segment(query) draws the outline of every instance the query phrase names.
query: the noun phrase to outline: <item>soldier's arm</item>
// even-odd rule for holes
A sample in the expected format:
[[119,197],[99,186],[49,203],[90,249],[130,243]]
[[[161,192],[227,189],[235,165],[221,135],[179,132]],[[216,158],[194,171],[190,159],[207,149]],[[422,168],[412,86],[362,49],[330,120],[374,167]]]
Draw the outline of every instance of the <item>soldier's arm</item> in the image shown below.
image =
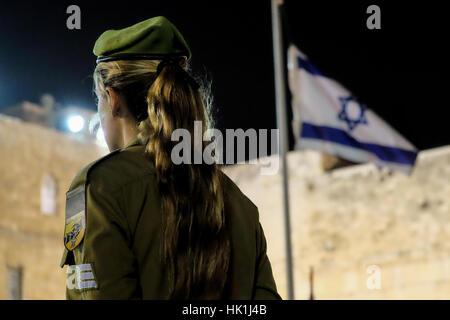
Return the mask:
[[82,245],[81,254],[75,254],[75,261],[76,265],[90,266],[92,273],[96,286],[80,290],[68,291],[68,297],[87,299],[131,299],[140,297],[135,260],[134,256],[129,247],[131,237],[121,203],[122,189],[110,192],[100,184],[93,183],[86,186],[86,231]]
[[258,256],[257,263],[255,285],[255,290],[253,299],[270,300],[282,300],[281,296],[278,294],[276,284],[273,275],[271,265],[269,259],[267,255],[267,245],[263,229],[260,223],[258,221],[257,232],[256,230],[257,248]]

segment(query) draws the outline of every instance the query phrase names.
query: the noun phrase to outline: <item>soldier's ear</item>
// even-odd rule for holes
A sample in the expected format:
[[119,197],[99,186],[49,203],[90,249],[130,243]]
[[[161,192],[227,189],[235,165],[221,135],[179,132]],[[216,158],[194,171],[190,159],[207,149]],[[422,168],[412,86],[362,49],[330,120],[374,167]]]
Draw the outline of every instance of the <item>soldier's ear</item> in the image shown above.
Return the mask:
[[114,117],[121,116],[121,111],[120,94],[114,89],[110,87],[106,87],[106,90],[108,97],[109,104],[111,108],[112,116]]

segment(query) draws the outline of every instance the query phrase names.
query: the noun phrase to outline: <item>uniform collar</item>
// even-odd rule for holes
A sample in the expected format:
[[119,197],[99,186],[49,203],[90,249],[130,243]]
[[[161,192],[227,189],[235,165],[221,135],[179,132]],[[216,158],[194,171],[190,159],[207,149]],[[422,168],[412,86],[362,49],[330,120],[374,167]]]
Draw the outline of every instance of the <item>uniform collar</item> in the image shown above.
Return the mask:
[[137,134],[134,138],[129,141],[123,149],[125,149],[132,146],[136,145],[140,145],[141,144],[139,140],[138,141],[138,136]]

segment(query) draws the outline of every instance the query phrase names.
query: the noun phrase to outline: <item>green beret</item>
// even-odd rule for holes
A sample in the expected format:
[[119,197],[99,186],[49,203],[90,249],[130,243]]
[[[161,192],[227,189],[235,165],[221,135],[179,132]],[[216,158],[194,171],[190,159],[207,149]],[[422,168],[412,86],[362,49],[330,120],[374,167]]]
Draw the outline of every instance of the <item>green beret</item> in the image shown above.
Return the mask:
[[191,51],[178,29],[166,18],[162,16],[158,16],[138,23],[132,26],[118,30],[106,30],[96,41],[93,52],[97,57],[97,62],[116,60],[141,59],[160,59],[171,56],[186,56],[188,60],[191,58]]

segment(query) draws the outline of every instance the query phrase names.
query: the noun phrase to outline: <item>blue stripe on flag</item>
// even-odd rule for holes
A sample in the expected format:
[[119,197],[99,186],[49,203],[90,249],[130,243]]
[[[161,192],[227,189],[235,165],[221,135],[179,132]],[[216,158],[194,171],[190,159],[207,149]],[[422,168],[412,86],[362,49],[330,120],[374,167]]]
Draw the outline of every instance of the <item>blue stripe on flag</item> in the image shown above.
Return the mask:
[[308,60],[304,59],[299,56],[297,56],[298,68],[302,68],[306,70],[308,72],[314,75],[323,76],[325,76]]
[[407,150],[394,147],[384,146],[376,144],[360,142],[343,130],[325,126],[318,126],[304,122],[302,124],[301,137],[319,139],[341,144],[347,146],[364,150],[372,153],[380,159],[384,161],[393,162],[404,164],[413,165],[417,156],[417,152]]

